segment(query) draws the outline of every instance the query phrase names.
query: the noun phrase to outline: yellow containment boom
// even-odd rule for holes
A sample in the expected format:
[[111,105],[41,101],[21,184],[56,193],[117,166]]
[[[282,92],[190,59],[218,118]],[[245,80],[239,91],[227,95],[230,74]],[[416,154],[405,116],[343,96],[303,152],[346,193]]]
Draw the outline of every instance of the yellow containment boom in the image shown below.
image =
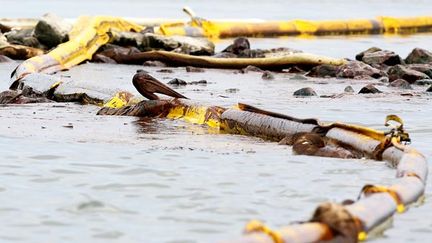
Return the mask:
[[[129,22],[120,18],[100,16],[92,17],[83,16],[79,18],[69,34],[69,41],[59,45],[54,49],[46,54],[30,58],[20,64],[12,74],[13,80],[19,80],[31,73],[42,73],[51,74],[61,70],[68,69],[86,60],[91,59],[94,53],[102,46],[106,44],[110,41],[110,31],[141,31],[143,27],[134,23]],[[149,51],[135,54],[125,57],[125,63],[136,61],[149,60],[158,60],[165,61],[174,65],[188,65],[212,68],[242,68],[249,65],[253,65],[264,68],[283,68],[294,64],[317,65],[324,64],[341,65],[347,62],[343,59],[340,59],[303,53],[295,53],[288,55],[278,57],[258,58],[218,58],[202,56],[196,56],[163,51]]]
[[124,20],[120,18],[104,16],[99,16],[93,17],[83,16],[78,19],[73,28],[69,34],[69,41],[58,46],[47,54],[34,57],[27,60],[17,67],[12,76],[14,79],[19,79],[30,73],[51,73],[70,68],[86,60],[91,59],[93,55],[99,48],[110,41],[109,30],[124,31],[141,31],[142,27],[136,24]]
[[319,55],[304,53],[294,53],[280,56],[257,58],[219,58],[208,56],[197,56],[179,53],[164,51],[147,51],[149,52],[144,52],[132,54],[120,59],[125,63],[130,63],[139,64],[151,60],[156,60],[161,61],[173,66],[191,66],[207,68],[234,69],[244,68],[250,65],[267,69],[281,69],[286,68],[292,65],[309,65],[314,66],[324,64],[334,65],[339,66],[347,63],[346,59],[338,58],[333,58]]
[[220,38],[229,38],[242,36],[253,37],[269,37],[286,36],[309,35],[349,35],[372,34],[411,34],[432,31],[432,16],[410,17],[402,17],[404,18],[382,16],[375,19],[330,20],[304,20],[300,19],[284,21],[229,21],[207,20],[202,18],[196,17],[190,9],[186,8],[184,10],[191,18],[191,22],[183,22],[162,24],[156,29],[156,33],[167,35],[180,35],[197,37]]

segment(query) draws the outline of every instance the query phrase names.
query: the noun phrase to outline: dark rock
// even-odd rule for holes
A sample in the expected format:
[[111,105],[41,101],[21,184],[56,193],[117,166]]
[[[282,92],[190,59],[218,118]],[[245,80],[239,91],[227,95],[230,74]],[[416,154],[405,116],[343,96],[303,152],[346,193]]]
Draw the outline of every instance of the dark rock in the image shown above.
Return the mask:
[[248,66],[247,67],[240,70],[241,73],[246,73],[251,71],[254,72],[263,72],[263,70],[255,66],[250,65]]
[[291,67],[285,72],[289,73],[302,74],[306,73],[307,72],[298,66],[294,66],[292,67]]
[[176,78],[172,79],[172,80],[168,82],[168,84],[173,85],[187,85],[187,82],[183,80]]
[[13,62],[13,60],[6,56],[2,55],[0,55],[0,63]]
[[6,33],[12,30],[13,29],[9,26],[4,25],[0,23],[0,34],[2,33]]
[[432,79],[419,79],[421,80],[416,80],[414,84],[419,85],[432,85]]
[[385,65],[391,66],[404,63],[401,57],[395,53],[391,51],[386,50],[382,50],[382,51],[369,52],[365,53],[362,59],[363,62],[370,65],[375,64],[380,65],[384,64]]
[[344,92],[349,93],[354,93],[355,92],[353,88],[351,87],[353,86],[346,86],[344,90]]
[[145,61],[143,64],[143,66],[154,67],[167,67],[167,64],[163,63],[165,62],[157,61]]
[[22,45],[8,45],[6,46],[0,47],[0,55],[2,55],[6,56],[15,60],[25,60],[32,57],[39,55],[42,55],[44,52],[41,50],[36,48],[24,46]]
[[144,49],[145,48],[149,48],[150,51],[152,49],[151,48],[147,46],[143,47],[143,43],[146,41],[144,40],[145,36],[144,33],[131,32],[127,32],[111,30],[112,39],[111,43],[115,45],[124,46],[132,46],[138,48]]
[[409,82],[409,83],[413,83],[417,80],[423,79],[427,79],[430,77],[425,74],[421,72],[413,70],[407,67],[400,65],[396,65],[392,67],[388,70],[389,81],[393,81],[397,79],[403,79]]
[[72,26],[59,17],[53,14],[45,14],[42,18],[36,25],[34,31],[34,35],[39,41],[41,43],[48,47],[48,48],[52,48],[68,40],[68,34],[72,27]]
[[295,91],[293,94],[293,95],[298,97],[311,96],[317,96],[317,94],[313,89],[309,87],[305,87]]
[[361,52],[355,56],[355,59],[358,61],[362,61],[364,55],[366,54],[373,53],[379,51],[381,51],[381,49],[377,47],[372,47],[368,49],[362,52]]
[[405,80],[401,79],[399,79],[392,81],[389,85],[389,87],[398,87],[402,89],[412,89],[411,85],[410,84],[410,83]]
[[240,91],[240,89],[236,88],[229,88],[231,89],[226,89],[225,92],[228,93],[236,93]]
[[373,79],[371,76],[367,75],[358,75],[360,76],[356,76],[352,79],[359,80],[369,80]]
[[307,80],[308,78],[303,75],[299,74],[296,74],[288,79],[293,80]]
[[108,44],[101,47],[101,51],[97,53],[100,54],[110,58],[114,60],[118,63],[124,63],[128,56],[132,54],[139,53],[140,53],[140,49],[139,51],[136,47],[121,47],[116,45],[110,44]]
[[175,72],[171,69],[161,69],[156,72],[167,73],[173,73]]
[[30,47],[39,48],[43,48],[38,40],[33,35],[33,29],[23,29],[17,30],[19,29],[15,29],[5,34],[5,36],[7,40],[7,42],[13,45],[22,45]]
[[244,37],[239,37],[234,40],[233,43],[223,50],[222,49],[222,53],[231,53],[237,55],[242,55],[245,51],[250,50],[250,43],[248,39]]
[[384,83],[389,83],[389,78],[387,77],[382,77],[378,79],[379,82]]
[[53,102],[45,97],[33,95],[32,96],[28,96],[23,92],[16,90],[7,90],[0,93],[0,104],[19,104],[38,103],[42,103]]
[[356,61],[350,61],[349,63],[342,65],[338,68],[336,76],[342,78],[353,78],[357,76],[369,76],[375,78],[379,78],[387,75],[385,73],[362,62]]
[[212,42],[204,38],[195,38],[184,36],[168,36],[158,35],[150,33],[144,33],[144,35],[141,48],[146,49],[162,49],[167,51],[171,51],[193,55],[213,55],[215,47]]
[[382,93],[382,91],[378,90],[374,85],[370,84],[368,84],[359,91],[359,94],[369,94]]
[[408,64],[407,67],[413,70],[421,72],[427,75],[431,78],[432,78],[432,64]]
[[313,67],[307,74],[307,76],[316,77],[336,77],[339,67],[334,65],[324,64]]
[[275,78],[273,74],[269,71],[264,71],[261,77],[262,79],[267,80],[273,80]]
[[423,64],[432,63],[432,52],[419,48],[416,48],[412,50],[412,51],[407,57],[404,61],[408,64]]
[[197,73],[204,72],[206,71],[202,68],[190,66],[186,66],[186,72],[195,72]]
[[252,50],[252,54],[255,51],[256,55],[255,56],[253,55],[250,57],[267,57],[265,58],[272,57],[278,57],[290,55],[296,53],[300,53],[303,51],[294,49],[284,47],[280,47],[278,48],[273,48],[264,50],[256,49],[258,50]]
[[188,83],[188,84],[195,85],[206,85],[207,83],[207,81],[205,80],[200,80],[198,81],[193,81]]
[[117,62],[111,58],[101,54],[95,54],[92,59],[91,61],[93,62],[100,63],[105,63],[116,64]]
[[428,92],[432,92],[432,85],[425,91]]
[[223,52],[222,53],[218,53],[214,55],[213,56],[213,57],[218,58],[237,58],[237,55],[233,54],[234,53]]

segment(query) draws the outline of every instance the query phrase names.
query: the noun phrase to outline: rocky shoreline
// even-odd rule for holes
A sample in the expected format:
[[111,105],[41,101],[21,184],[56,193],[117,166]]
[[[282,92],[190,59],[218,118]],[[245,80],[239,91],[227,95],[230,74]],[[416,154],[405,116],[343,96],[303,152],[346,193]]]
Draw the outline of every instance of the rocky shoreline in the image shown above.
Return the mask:
[[[263,80],[274,80],[276,73],[291,73],[301,78],[335,78],[374,81],[360,89],[359,93],[383,93],[373,85],[377,82],[396,88],[410,90],[413,85],[426,86],[425,92],[432,92],[432,52],[419,48],[414,48],[405,59],[391,50],[384,50],[377,47],[372,47],[362,52],[357,54],[354,59],[346,59],[346,63],[342,65],[323,64],[319,65],[292,65],[285,69],[271,68],[267,70],[252,66],[233,71],[236,73],[260,72]],[[146,29],[138,33],[134,32],[118,32],[112,31],[110,43],[99,48],[90,61],[97,63],[124,64],[136,64],[155,67],[163,67],[160,72],[172,73],[173,71],[165,67],[178,66],[178,64],[156,60],[141,61],[131,58],[132,55],[149,51],[160,50],[197,56],[209,56],[217,58],[265,58],[281,56],[288,56],[302,51],[283,47],[264,50],[260,49],[253,49],[249,40],[243,37],[234,39],[233,43],[218,53],[215,53],[215,46],[211,41],[206,39],[177,36],[168,37],[155,34]],[[11,62],[15,60],[24,60],[47,52],[69,40],[70,25],[55,15],[47,14],[39,21],[34,28],[18,29],[2,25],[0,29],[0,62]],[[9,90],[0,94],[0,103],[23,103],[46,102],[50,91],[39,93],[30,89],[20,90]],[[317,96],[316,92],[308,87],[294,91],[293,95],[297,97],[306,96]],[[203,68],[191,66],[186,66],[187,72],[206,72]],[[195,83],[179,80],[168,83],[172,85],[186,85]],[[348,86],[343,92],[354,93],[353,89]],[[202,79],[201,84],[206,82]]]

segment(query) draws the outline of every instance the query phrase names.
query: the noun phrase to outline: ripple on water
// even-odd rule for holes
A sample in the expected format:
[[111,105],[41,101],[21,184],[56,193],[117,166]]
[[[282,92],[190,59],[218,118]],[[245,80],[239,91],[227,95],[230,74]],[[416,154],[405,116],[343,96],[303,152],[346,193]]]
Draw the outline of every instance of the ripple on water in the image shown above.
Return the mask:
[[70,207],[64,208],[60,208],[59,210],[68,212],[76,214],[89,213],[102,213],[100,212],[109,213],[123,213],[130,214],[134,214],[138,213],[130,210],[124,210],[118,207],[101,201],[95,200],[85,200],[87,201],[80,202]]
[[170,186],[164,184],[156,183],[145,183],[129,184],[112,183],[108,184],[95,186],[91,187],[96,190],[120,190],[120,191],[129,189],[144,188],[148,188],[163,189],[170,188]]
[[31,159],[44,161],[45,160],[56,160],[65,158],[64,156],[52,155],[37,155],[33,156],[27,157]]
[[53,170],[50,171],[57,174],[87,174],[87,172],[80,171],[67,169],[55,169]]
[[221,215],[257,215],[259,214],[256,210],[252,209],[245,208],[227,207],[207,207],[209,208],[204,208],[197,211],[200,212],[207,212],[216,214]]
[[105,232],[100,233],[96,234],[93,234],[94,239],[95,238],[108,239],[117,239],[122,237],[123,235],[124,237],[124,233],[117,231],[107,231]]

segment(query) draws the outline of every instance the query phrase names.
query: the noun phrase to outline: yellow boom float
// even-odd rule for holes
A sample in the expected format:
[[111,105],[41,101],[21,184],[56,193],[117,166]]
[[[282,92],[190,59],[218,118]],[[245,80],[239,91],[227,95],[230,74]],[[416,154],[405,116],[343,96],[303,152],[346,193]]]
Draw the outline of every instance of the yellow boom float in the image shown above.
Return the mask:
[[196,17],[192,10],[186,7],[182,10],[190,16],[191,21],[187,22],[183,22],[162,24],[155,28],[156,32],[165,35],[180,35],[197,37],[220,38],[230,38],[243,36],[250,37],[268,37],[287,36],[310,35],[350,35],[373,34],[412,34],[432,31],[432,16],[408,17],[399,18],[397,17],[384,16],[373,19],[332,20],[307,20],[271,21],[258,21],[254,22],[236,21],[227,21],[207,20],[203,18]]

